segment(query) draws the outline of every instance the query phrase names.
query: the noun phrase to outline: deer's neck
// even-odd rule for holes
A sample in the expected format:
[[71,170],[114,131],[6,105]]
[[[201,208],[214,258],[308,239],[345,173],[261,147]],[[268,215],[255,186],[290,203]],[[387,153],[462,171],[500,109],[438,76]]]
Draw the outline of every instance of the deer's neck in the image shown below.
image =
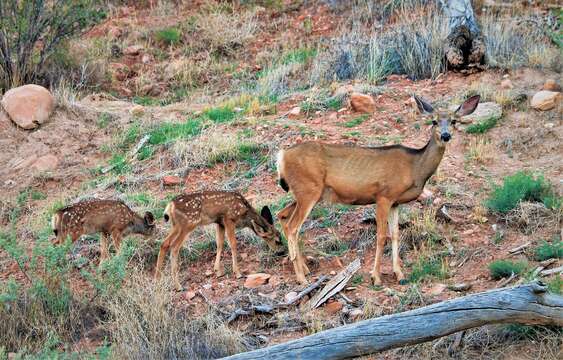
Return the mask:
[[445,146],[438,144],[435,138],[434,134],[432,134],[430,139],[427,144],[423,149],[419,156],[418,160],[415,164],[415,169],[416,183],[419,185],[424,186],[429,177],[433,175],[437,169],[443,157],[445,150]]

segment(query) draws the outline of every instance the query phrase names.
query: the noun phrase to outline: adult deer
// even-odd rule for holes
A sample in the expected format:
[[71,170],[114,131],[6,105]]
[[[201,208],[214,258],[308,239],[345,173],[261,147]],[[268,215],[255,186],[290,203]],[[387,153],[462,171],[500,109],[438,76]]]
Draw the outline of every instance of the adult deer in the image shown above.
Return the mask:
[[[399,246],[398,205],[412,201],[420,195],[427,180],[436,170],[443,156],[446,144],[452,138],[447,125],[455,123],[457,117],[472,114],[479,102],[479,95],[468,99],[453,113],[438,111],[432,122],[432,134],[427,144],[422,148],[416,149],[398,145],[375,147],[348,146],[315,142],[306,142],[278,152],[278,171],[280,184],[283,189],[292,193],[295,201],[280,211],[278,215],[288,242],[289,254],[293,264],[297,279],[301,283],[306,283],[305,275],[309,272],[298,243],[298,234],[303,223],[313,208],[321,199],[329,202],[354,205],[377,204],[376,218],[377,230],[376,256],[372,274],[373,284],[381,284],[381,260],[389,226],[391,230],[393,266],[393,270],[400,283],[405,279],[399,263]],[[415,95],[416,106],[425,114],[433,113],[435,109],[428,103]]]
[[166,254],[171,252],[171,270],[176,290],[181,291],[182,287],[178,278],[178,255],[183,244],[188,238],[190,234],[196,227],[216,223],[216,234],[217,252],[214,267],[217,277],[223,276],[224,272],[221,259],[226,234],[231,249],[233,273],[238,278],[242,277],[238,264],[237,242],[234,229],[247,227],[251,229],[268,244],[271,249],[277,253],[283,253],[283,246],[281,242],[280,235],[273,225],[273,218],[268,206],[263,207],[259,215],[243,196],[237,192],[219,191],[204,191],[180,195],[173,199],[166,207],[164,217],[165,221],[171,220],[172,227],[169,234],[161,245],[155,271],[155,279],[159,279]]
[[133,233],[149,236],[153,234],[155,228],[154,217],[152,213],[148,212],[142,217],[137,214],[128,207],[125,203],[115,200],[85,200],[58,210],[52,217],[52,228],[56,238],[54,243],[59,244],[65,241],[68,235],[74,243],[80,236],[90,234],[101,233],[101,252],[100,263],[109,257],[108,246],[108,237],[111,236],[115,248],[118,252],[123,237]]

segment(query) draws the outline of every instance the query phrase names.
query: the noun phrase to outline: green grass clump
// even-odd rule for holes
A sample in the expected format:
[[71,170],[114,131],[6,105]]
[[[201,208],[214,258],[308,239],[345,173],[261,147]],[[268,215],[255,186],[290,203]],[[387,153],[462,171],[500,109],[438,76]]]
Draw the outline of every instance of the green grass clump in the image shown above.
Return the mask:
[[440,257],[430,256],[428,257],[422,257],[415,263],[413,265],[411,273],[409,277],[409,282],[415,283],[425,279],[430,279],[434,278],[443,279],[447,278],[448,274],[446,265],[445,264]]
[[467,127],[466,132],[472,134],[482,134],[486,132],[496,126],[498,120],[499,119],[495,117],[491,117],[487,119],[479,122],[475,124],[472,124]]
[[112,119],[111,113],[103,112],[98,115],[98,119],[97,124],[99,128],[106,128]]
[[542,202],[547,208],[557,208],[561,206],[561,198],[554,193],[552,186],[542,175],[535,176],[527,171],[521,171],[504,178],[502,186],[496,186],[485,204],[489,209],[499,213],[506,213],[518,206],[521,201]]
[[498,280],[504,278],[509,277],[513,274],[518,275],[522,274],[526,269],[528,265],[525,261],[496,260],[489,264],[489,269],[492,280]]
[[349,128],[352,128],[357,126],[361,124],[369,118],[369,115],[365,114],[360,116],[359,116],[342,124],[341,125],[341,126]]
[[154,36],[156,41],[162,43],[166,45],[174,45],[180,43],[182,39],[182,35],[180,30],[175,27],[170,27],[168,28],[162,29],[155,32]]
[[218,107],[207,109],[204,113],[205,116],[215,123],[224,123],[232,121],[236,116],[236,114],[232,107],[226,106]]
[[149,133],[150,137],[149,142],[152,145],[159,145],[171,142],[178,139],[186,139],[198,135],[201,131],[203,126],[200,120],[196,119],[190,119],[182,123],[163,123],[152,129]]
[[304,48],[300,48],[291,51],[284,55],[281,62],[285,65],[295,63],[304,64],[310,59],[314,58],[317,54],[317,50],[315,49]]
[[553,279],[547,282],[548,288],[548,290],[552,293],[561,295],[562,294],[563,286],[563,276],[559,275],[556,275]]
[[124,174],[130,171],[132,167],[128,164],[126,156],[121,154],[115,154],[110,158],[109,163],[109,165],[113,166],[113,167],[111,171],[115,174],[119,175]]
[[340,97],[327,97],[325,93],[325,95],[321,94],[318,99],[309,99],[302,102],[300,106],[304,113],[309,114],[313,113],[317,111],[324,111],[331,110],[335,111],[340,109],[343,103],[343,99]]
[[535,249],[534,254],[534,259],[538,261],[542,261],[550,259],[556,259],[563,258],[563,241],[561,240],[557,241],[557,240],[552,243],[547,243],[549,242],[544,241]]

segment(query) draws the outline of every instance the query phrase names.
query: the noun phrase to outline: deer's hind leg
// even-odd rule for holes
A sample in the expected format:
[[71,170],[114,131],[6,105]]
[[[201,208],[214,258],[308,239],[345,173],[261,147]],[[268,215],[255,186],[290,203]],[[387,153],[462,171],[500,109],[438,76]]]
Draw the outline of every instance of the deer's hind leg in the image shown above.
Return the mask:
[[222,266],[221,259],[224,247],[225,233],[225,227],[221,224],[216,224],[216,240],[217,250],[216,257],[214,265],[214,270],[218,278],[224,275],[224,267]]
[[236,236],[235,231],[236,226],[234,222],[225,218],[224,223],[226,234],[229,244],[231,250],[232,258],[232,266],[233,272],[238,279],[242,277],[239,267],[238,262],[238,253]]
[[305,276],[309,271],[299,246],[299,233],[303,223],[310,213],[312,209],[319,200],[322,193],[322,187],[311,184],[312,186],[307,187],[307,191],[296,193],[296,205],[284,231],[288,242],[288,244],[290,259],[293,263],[298,282],[303,284],[307,283]]
[[164,262],[165,258],[169,251],[173,243],[180,233],[180,227],[177,226],[173,226],[170,232],[165,239],[161,245],[159,252],[155,269],[155,280],[159,280],[161,276],[161,272]]
[[399,210],[398,206],[393,206],[390,211],[388,223],[392,241],[392,254],[393,272],[394,272],[398,282],[402,284],[405,278],[403,273],[401,269],[399,251]]
[[180,233],[176,238],[173,243],[171,247],[171,256],[170,254],[171,262],[171,270],[176,291],[180,291],[184,290],[179,281],[178,256],[182,246],[196,226],[192,225],[182,229]]

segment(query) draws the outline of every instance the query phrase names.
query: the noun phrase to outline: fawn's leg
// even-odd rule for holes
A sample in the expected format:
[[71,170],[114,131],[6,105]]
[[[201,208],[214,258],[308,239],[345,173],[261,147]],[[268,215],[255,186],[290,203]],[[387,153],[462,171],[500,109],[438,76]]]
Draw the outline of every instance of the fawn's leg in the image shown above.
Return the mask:
[[169,251],[172,244],[177,237],[180,233],[180,228],[177,226],[173,226],[170,232],[161,245],[159,252],[155,270],[155,280],[160,279],[162,269],[165,258]]
[[225,233],[225,227],[221,224],[216,224],[216,240],[217,250],[216,257],[214,265],[214,270],[218,278],[224,275],[224,267],[222,266],[221,259],[224,247]]
[[180,283],[179,279],[178,260],[178,256],[182,246],[184,242],[188,239],[189,235],[195,227],[194,225],[182,230],[182,231],[175,240],[176,241],[172,244],[171,251],[171,270],[176,291],[182,291],[183,289]]

